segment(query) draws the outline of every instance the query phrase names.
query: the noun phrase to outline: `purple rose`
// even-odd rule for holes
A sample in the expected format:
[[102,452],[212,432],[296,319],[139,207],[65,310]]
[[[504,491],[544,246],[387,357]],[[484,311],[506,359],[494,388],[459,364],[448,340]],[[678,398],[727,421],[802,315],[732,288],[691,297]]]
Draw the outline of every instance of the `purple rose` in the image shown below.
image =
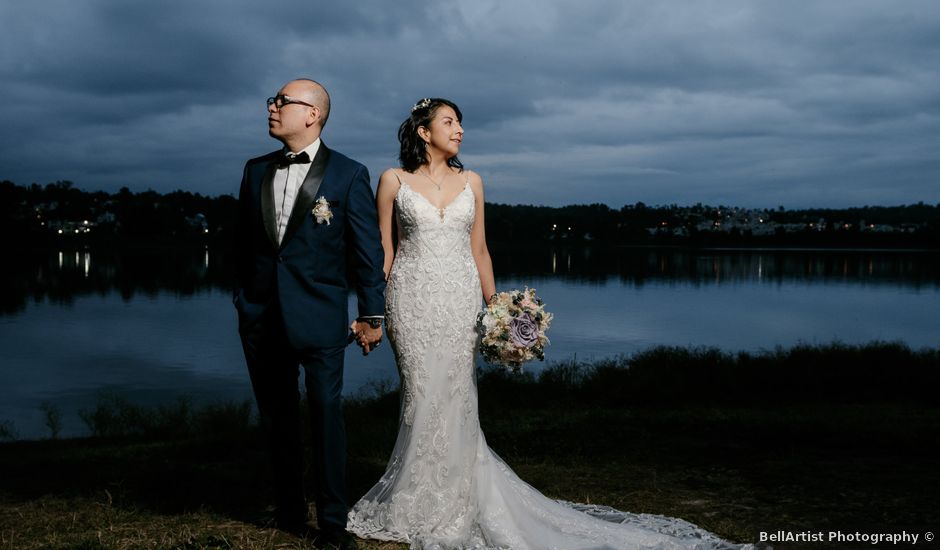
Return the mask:
[[524,314],[512,319],[509,324],[509,329],[511,340],[514,346],[524,348],[530,347],[538,341],[538,326],[527,312]]

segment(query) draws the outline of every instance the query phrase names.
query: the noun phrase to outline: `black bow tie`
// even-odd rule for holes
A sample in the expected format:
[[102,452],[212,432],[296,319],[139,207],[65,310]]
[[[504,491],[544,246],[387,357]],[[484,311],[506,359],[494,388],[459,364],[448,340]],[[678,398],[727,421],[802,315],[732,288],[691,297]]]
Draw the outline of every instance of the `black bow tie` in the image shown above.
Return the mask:
[[277,160],[277,164],[279,168],[283,168],[292,164],[305,163],[310,163],[311,160],[307,152],[304,151],[298,154],[286,153],[280,156]]

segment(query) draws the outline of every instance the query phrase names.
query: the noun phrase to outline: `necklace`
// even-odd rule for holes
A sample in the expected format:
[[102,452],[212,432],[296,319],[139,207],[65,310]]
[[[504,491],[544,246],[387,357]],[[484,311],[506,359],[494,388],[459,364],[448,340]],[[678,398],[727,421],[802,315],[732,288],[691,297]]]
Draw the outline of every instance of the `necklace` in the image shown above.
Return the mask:
[[[429,174],[421,170],[416,171],[428,179],[433,184],[434,184],[438,191],[441,191],[441,187],[444,182],[443,180],[439,183],[432,178]],[[446,174],[445,177],[446,179]]]

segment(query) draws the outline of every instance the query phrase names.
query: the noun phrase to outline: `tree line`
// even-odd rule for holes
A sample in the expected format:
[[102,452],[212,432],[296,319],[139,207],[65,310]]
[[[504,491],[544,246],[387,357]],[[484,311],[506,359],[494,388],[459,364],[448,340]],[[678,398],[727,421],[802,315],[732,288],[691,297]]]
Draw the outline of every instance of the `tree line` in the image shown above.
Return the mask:
[[[595,243],[626,245],[727,246],[791,246],[916,248],[940,248],[940,205],[918,204],[894,206],[867,206],[840,209],[824,208],[788,209],[781,206],[765,209],[748,209],[724,205],[650,206],[640,202],[616,208],[603,204],[575,205],[559,207],[489,203],[486,210],[487,237],[493,244],[526,244],[538,241],[571,244]],[[0,242],[12,247],[59,247],[105,245],[187,245],[232,247],[237,201],[232,195],[209,196],[181,190],[163,194],[150,190],[135,193],[125,187],[114,193],[78,190],[69,180],[24,186],[5,180],[0,183]]]

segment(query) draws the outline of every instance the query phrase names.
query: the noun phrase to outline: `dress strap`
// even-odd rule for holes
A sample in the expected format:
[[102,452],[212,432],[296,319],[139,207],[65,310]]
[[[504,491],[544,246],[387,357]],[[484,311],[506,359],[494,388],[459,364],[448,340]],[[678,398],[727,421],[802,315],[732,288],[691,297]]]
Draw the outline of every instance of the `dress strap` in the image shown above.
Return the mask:
[[407,185],[401,176],[398,170],[393,170],[394,173],[400,184],[400,186],[407,186]]

